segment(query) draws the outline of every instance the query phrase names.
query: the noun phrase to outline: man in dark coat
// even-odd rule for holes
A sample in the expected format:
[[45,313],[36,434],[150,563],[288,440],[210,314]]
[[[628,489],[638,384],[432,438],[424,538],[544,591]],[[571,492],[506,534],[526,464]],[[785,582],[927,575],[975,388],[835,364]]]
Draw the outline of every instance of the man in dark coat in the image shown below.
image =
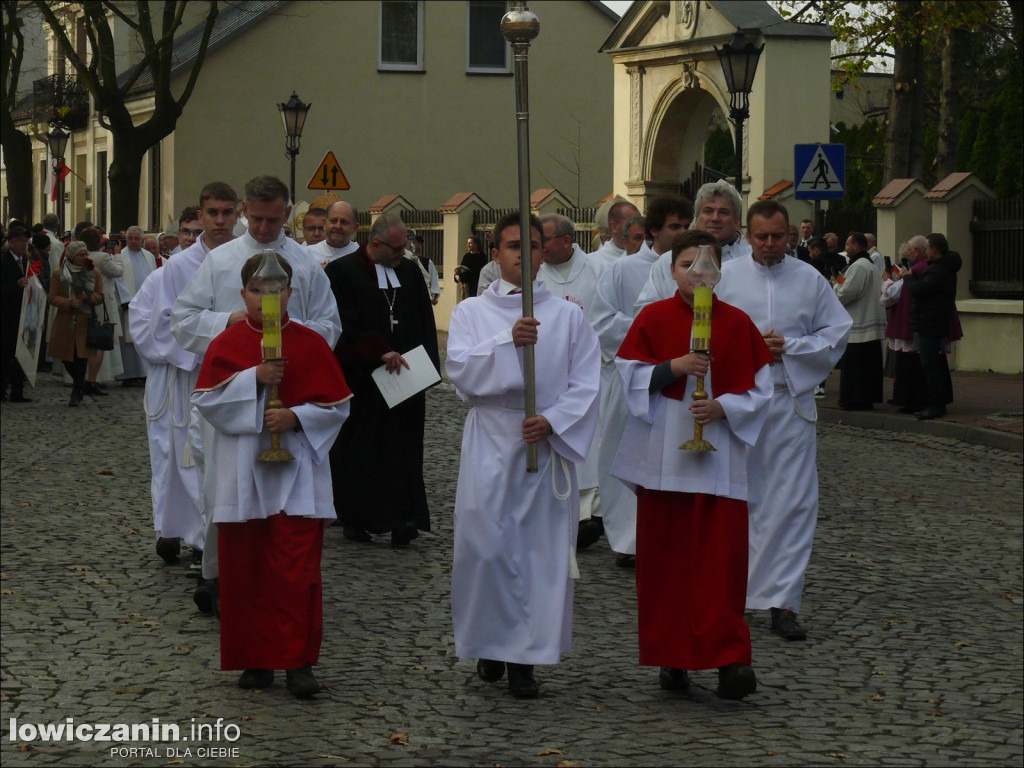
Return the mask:
[[16,403],[30,402],[23,392],[25,378],[15,355],[24,288],[28,281],[27,271],[29,262],[28,251],[28,230],[18,225],[10,230],[8,238],[8,246],[4,251],[0,260],[0,285],[2,285],[2,317],[0,321],[0,346],[2,350],[3,399],[7,399],[8,386],[10,389],[10,401]]
[[955,308],[957,274],[963,261],[957,252],[949,250],[947,239],[943,234],[934,233],[927,236],[926,256],[929,266],[919,276],[903,268],[904,289],[910,291],[910,329],[918,333],[920,362],[927,386],[928,407],[914,415],[921,420],[940,418],[946,414],[945,404],[952,402],[951,379],[941,357],[943,341],[949,334]]
[[333,261],[325,268],[341,315],[342,333],[335,351],[353,395],[351,413],[330,453],[335,509],[347,539],[369,541],[373,533],[391,532],[391,545],[402,546],[430,528],[423,474],[423,446],[426,393],[420,393],[389,409],[370,374],[383,364],[391,375],[401,375],[401,369],[409,367],[403,355],[421,345],[439,371],[439,357],[433,310],[424,280],[416,264],[403,257],[409,236],[400,218],[384,213],[372,225],[368,242],[357,251]]

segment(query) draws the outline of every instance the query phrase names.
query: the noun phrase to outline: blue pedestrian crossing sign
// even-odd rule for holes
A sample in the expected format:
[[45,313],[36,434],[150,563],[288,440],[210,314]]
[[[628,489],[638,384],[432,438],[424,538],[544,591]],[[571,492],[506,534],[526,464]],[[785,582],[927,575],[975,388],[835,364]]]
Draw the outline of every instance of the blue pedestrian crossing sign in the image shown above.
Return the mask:
[[796,182],[794,196],[798,199],[817,199],[824,200],[841,199],[845,197],[845,144],[795,144],[794,149],[795,164],[794,177]]

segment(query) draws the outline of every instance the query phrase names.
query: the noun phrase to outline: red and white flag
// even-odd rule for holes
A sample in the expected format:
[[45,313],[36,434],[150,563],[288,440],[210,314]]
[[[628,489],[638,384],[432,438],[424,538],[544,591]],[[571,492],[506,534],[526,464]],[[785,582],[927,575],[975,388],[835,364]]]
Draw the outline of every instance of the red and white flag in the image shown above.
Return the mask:
[[51,186],[50,193],[50,201],[56,201],[57,199],[59,182],[64,180],[71,172],[69,168],[62,162],[57,167],[51,168],[50,181]]

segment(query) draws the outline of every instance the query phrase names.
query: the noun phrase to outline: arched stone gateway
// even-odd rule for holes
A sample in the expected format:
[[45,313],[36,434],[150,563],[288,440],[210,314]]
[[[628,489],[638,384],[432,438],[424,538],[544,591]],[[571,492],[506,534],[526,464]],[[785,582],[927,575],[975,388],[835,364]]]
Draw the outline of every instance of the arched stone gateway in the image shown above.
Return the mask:
[[[831,32],[823,25],[788,23],[765,2],[684,0],[634,2],[601,48],[614,60],[614,189],[643,208],[652,196],[677,191],[703,157],[704,142],[715,108],[729,115],[729,96],[715,48],[726,44],[738,27],[764,47],[750,99],[750,114],[744,133],[744,197],[757,198],[765,189],[793,176],[793,144],[829,141],[830,51]],[[802,209],[791,213],[804,216]]]

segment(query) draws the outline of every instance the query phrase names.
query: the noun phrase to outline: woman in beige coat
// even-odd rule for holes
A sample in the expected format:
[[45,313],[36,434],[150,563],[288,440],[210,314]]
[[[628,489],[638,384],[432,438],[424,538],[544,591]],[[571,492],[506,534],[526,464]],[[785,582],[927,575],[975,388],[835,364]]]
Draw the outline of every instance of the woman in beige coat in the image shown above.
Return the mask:
[[101,275],[87,261],[88,248],[83,242],[75,241],[66,246],[64,266],[52,273],[48,303],[57,308],[49,349],[50,356],[56,360],[62,360],[67,371],[73,381],[73,389],[68,405],[76,408],[84,397],[87,361],[96,352],[86,346],[88,322],[94,313],[94,307],[103,302],[103,284]]
[[108,394],[97,382],[109,382],[123,372],[119,344],[115,342],[122,336],[115,284],[116,279],[122,276],[124,271],[122,256],[101,250],[102,240],[101,232],[93,226],[81,231],[81,239],[86,245],[89,251],[87,257],[99,272],[103,282],[104,301],[96,310],[96,316],[102,320],[107,319],[114,324],[115,343],[113,349],[108,351],[96,350],[94,355],[89,359],[84,392],[93,396],[104,396]]

